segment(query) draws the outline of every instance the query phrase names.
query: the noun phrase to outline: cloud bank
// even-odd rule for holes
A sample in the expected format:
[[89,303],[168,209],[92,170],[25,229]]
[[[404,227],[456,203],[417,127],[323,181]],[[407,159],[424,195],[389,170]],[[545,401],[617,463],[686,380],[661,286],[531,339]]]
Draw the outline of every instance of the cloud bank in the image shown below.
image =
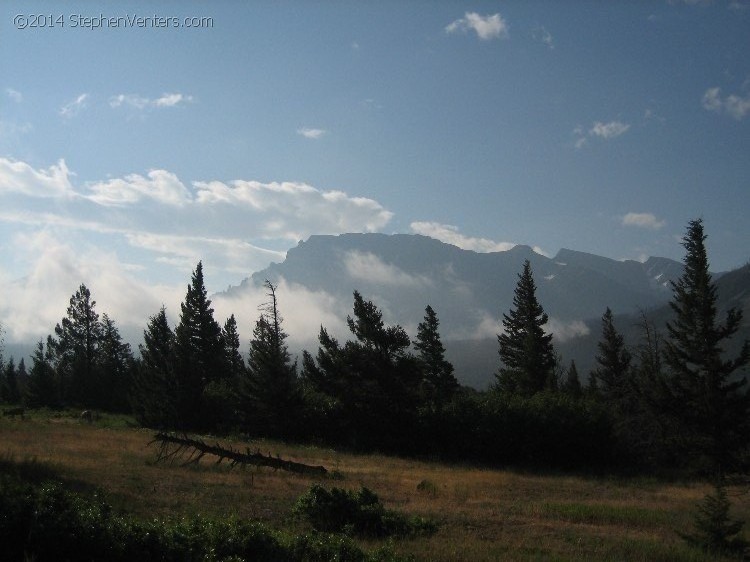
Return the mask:
[[47,168],[37,168],[25,162],[0,157],[0,226],[14,238],[3,250],[0,277],[8,288],[0,297],[0,315],[9,331],[8,340],[35,338],[48,333],[64,314],[69,297],[83,281],[116,322],[139,327],[164,303],[175,308],[181,302],[190,274],[199,260],[203,260],[208,292],[215,292],[285,257],[287,247],[314,234],[339,234],[347,232],[377,232],[387,225],[394,215],[375,200],[336,190],[323,190],[304,183],[239,180],[184,181],[176,173],[162,169],[88,182],[79,180],[63,159]]

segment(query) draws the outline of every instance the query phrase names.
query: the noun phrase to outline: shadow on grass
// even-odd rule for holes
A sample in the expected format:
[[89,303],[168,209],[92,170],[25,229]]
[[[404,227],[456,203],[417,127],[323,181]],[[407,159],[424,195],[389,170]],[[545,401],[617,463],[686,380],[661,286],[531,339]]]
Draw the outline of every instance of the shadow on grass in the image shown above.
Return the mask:
[[98,492],[98,488],[82,480],[69,477],[60,468],[49,462],[40,461],[35,457],[25,457],[19,461],[12,452],[5,452],[0,457],[0,476],[7,476],[19,482],[36,486],[49,482],[54,482],[73,492],[87,494]]

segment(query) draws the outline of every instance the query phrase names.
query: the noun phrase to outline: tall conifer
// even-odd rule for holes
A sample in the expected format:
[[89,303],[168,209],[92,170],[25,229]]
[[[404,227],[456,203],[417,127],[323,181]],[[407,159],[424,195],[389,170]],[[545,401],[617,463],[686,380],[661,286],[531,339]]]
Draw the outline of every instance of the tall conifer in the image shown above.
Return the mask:
[[597,386],[599,393],[603,400],[612,405],[622,405],[625,400],[633,394],[630,378],[630,366],[632,358],[630,352],[626,349],[623,336],[617,331],[614,325],[612,312],[608,306],[602,318],[602,337],[598,344],[599,353],[596,357],[597,367],[591,375],[597,379]]
[[175,331],[175,353],[176,375],[178,386],[178,414],[181,424],[186,427],[198,427],[201,423],[201,407],[203,391],[208,383],[214,380],[219,380],[226,376],[226,364],[220,326],[213,317],[213,309],[204,284],[202,262],[199,262],[192,276],[184,301],[181,305],[181,314],[180,321]]
[[423,374],[423,388],[425,396],[429,402],[438,409],[448,401],[458,389],[458,382],[453,374],[454,368],[452,364],[445,359],[445,350],[439,334],[439,320],[434,310],[428,305],[425,310],[424,321],[418,325],[417,337],[414,346],[418,352],[418,358]]
[[552,342],[552,334],[545,334],[544,326],[549,319],[536,297],[536,287],[533,277],[530,262],[526,259],[515,290],[513,302],[515,308],[503,316],[504,333],[498,335],[499,353],[502,365],[496,377],[498,390],[524,396],[531,396],[541,391],[556,387],[555,375],[556,359]]
[[667,324],[668,338],[665,343],[664,361],[668,369],[667,382],[669,398],[663,406],[675,415],[682,429],[682,436],[691,451],[704,456],[710,463],[710,468],[720,476],[735,466],[739,454],[750,442],[750,428],[748,422],[750,402],[746,379],[738,376],[750,361],[750,342],[746,340],[738,356],[727,359],[724,345],[739,329],[742,319],[742,311],[737,309],[729,310],[723,323],[717,321],[717,289],[710,275],[702,219],[690,221],[682,243],[686,250],[684,275],[677,281],[672,283],[673,298],[670,304],[675,318]]

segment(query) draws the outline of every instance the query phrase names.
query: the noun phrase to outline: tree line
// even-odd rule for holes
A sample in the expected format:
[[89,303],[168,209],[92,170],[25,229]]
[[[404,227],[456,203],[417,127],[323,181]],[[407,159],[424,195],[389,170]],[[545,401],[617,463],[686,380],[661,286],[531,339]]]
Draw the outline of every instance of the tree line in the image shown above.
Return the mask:
[[690,221],[682,243],[686,250],[684,275],[673,284],[672,318],[662,331],[642,316],[642,342],[630,349],[615,326],[611,309],[604,311],[595,370],[582,382],[574,362],[564,365],[544,327],[549,318],[538,301],[530,262],[526,261],[519,275],[511,309],[502,316],[503,331],[498,336],[499,368],[492,388],[483,392],[460,386],[445,355],[436,311],[428,305],[414,341],[399,325],[387,325],[379,308],[355,290],[348,340],[340,343],[321,325],[317,353],[303,352],[300,362],[293,360],[287,345],[277,287],[266,280],[267,297],[253,328],[247,361],[240,352],[240,339],[234,314],[219,325],[205,289],[202,263],[197,263],[181,307],[179,324],[171,328],[164,307],[148,319],[138,356],[121,338],[114,321],[105,314],[99,317],[89,289],[83,284],[71,298],[66,315],[47,338],[37,343],[28,372],[24,361],[0,363],[2,400],[34,407],[76,406],[133,413],[142,425],[154,428],[226,433],[312,442],[358,450],[390,452],[492,464],[582,468],[621,466],[636,469],[686,469],[714,475],[747,470],[750,398],[744,375],[750,362],[750,343],[746,340],[738,356],[728,358],[723,346],[739,329],[743,313],[732,308],[723,320],[718,319],[716,289],[709,271],[702,220]]

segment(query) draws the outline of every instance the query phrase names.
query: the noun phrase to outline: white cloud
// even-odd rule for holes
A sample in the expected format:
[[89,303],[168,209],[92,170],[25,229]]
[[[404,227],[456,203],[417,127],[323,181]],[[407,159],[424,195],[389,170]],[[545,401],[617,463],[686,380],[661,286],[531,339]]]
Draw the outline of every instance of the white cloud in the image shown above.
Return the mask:
[[6,88],[5,92],[6,92],[7,97],[16,103],[20,103],[23,101],[23,97],[22,93],[12,88]]
[[608,123],[595,122],[589,131],[589,135],[599,137],[605,139],[615,138],[625,133],[630,127],[630,125],[617,121],[612,121]]
[[622,225],[657,230],[662,228],[667,223],[663,220],[658,219],[653,213],[641,213],[629,212],[622,218]]
[[445,29],[446,33],[467,32],[471,30],[475,31],[478,37],[483,40],[488,40],[508,37],[508,27],[507,23],[502,16],[498,13],[486,16],[482,16],[474,12],[466,12],[464,17],[456,20],[449,24]]
[[109,104],[113,109],[124,105],[128,105],[140,109],[146,107],[149,103],[149,99],[132,94],[121,94],[110,97]]
[[549,49],[554,50],[554,40],[551,34],[543,25],[534,29],[532,35],[534,39],[541,42],[546,45]]
[[301,128],[297,130],[297,134],[309,139],[313,139],[317,140],[327,133],[327,131],[323,129],[311,128]]
[[0,158],[0,192],[18,192],[30,197],[69,197],[75,195],[70,180],[71,173],[63,159],[59,160],[57,164],[46,170],[37,170],[25,163],[4,158]]
[[702,104],[705,109],[711,111],[720,111],[723,105],[722,101],[720,97],[720,88],[716,87],[715,88],[711,88],[706,91],[702,99]]
[[413,232],[430,237],[466,250],[470,250],[484,253],[506,251],[517,245],[515,243],[505,242],[497,242],[489,239],[481,238],[468,237],[460,233],[458,227],[451,225],[447,225],[435,222],[411,222],[410,227]]
[[705,110],[728,114],[735,119],[739,121],[746,117],[750,112],[750,95],[743,97],[733,94],[722,99],[721,95],[721,91],[719,87],[715,87],[707,90],[702,99],[702,104]]
[[146,178],[137,174],[131,174],[127,176],[93,184],[89,188],[94,194],[89,198],[100,205],[109,206],[131,205],[144,198],[148,198],[164,204],[180,206],[189,202],[191,197],[189,192],[175,174],[162,170],[151,170]]
[[378,256],[368,252],[350,251],[345,254],[343,261],[345,270],[350,277],[357,280],[379,285],[402,287],[423,287],[431,284],[430,278],[422,276],[410,275],[394,265],[383,262]]
[[32,256],[27,275],[19,279],[12,279],[8,273],[0,269],[4,289],[0,294],[0,317],[4,318],[9,341],[26,342],[37,340],[52,332],[55,324],[64,316],[70,297],[83,282],[91,290],[98,314],[106,312],[116,321],[119,327],[129,327],[132,334],[143,330],[149,315],[156,313],[163,302],[174,311],[182,297],[177,286],[147,285],[133,277],[129,267],[119,261],[114,253],[84,244],[61,243],[61,237],[47,229],[31,234],[17,234],[12,241],[17,252]]
[[[0,158],[0,223],[17,225],[14,230],[33,233],[53,229],[64,239],[74,236],[127,254],[129,263],[144,269],[142,275],[155,275],[170,282],[188,275],[200,258],[211,271],[218,287],[223,287],[267,266],[273,261],[282,261],[290,244],[317,234],[380,231],[394,215],[372,199],[351,196],[342,191],[324,191],[303,183],[236,180],[227,184],[219,181],[185,183],[175,174],[166,170],[153,170],[144,175],[135,174],[76,185],[73,174],[63,160],[47,169],[37,169],[26,163]],[[5,263],[19,275],[25,275],[23,268]]]
[[630,125],[619,121],[611,121],[607,123],[596,121],[592,125],[587,132],[583,127],[579,125],[574,129],[572,133],[576,138],[573,146],[578,150],[585,146],[588,142],[588,138],[595,137],[606,140],[618,137],[629,130]]
[[74,117],[87,107],[89,96],[87,93],[82,93],[73,100],[66,104],[60,109],[59,114],[64,118],[68,119]]
[[218,181],[193,183],[197,190],[196,203],[205,206],[235,207],[240,212],[252,211],[267,215],[267,219],[259,222],[256,228],[263,237],[297,241],[308,237],[312,234],[336,234],[346,232],[369,232],[378,231],[389,222],[393,215],[374,200],[360,197],[351,197],[342,191],[322,191],[303,183],[289,182],[279,182],[263,183],[255,181],[235,180],[228,185]]
[[192,96],[187,96],[180,93],[164,93],[161,97],[154,100],[153,105],[157,107],[172,107],[180,103],[192,101]]
[[582,320],[577,320],[566,322],[553,317],[550,317],[547,323],[544,327],[546,332],[554,334],[554,339],[561,342],[588,335],[590,331],[589,327]]
[[181,103],[191,102],[193,100],[192,96],[187,95],[180,93],[164,93],[160,98],[153,99],[134,94],[119,94],[111,97],[109,101],[110,107],[115,108],[126,106],[132,107],[138,109],[143,109],[149,107],[161,108],[164,107],[173,107]]

